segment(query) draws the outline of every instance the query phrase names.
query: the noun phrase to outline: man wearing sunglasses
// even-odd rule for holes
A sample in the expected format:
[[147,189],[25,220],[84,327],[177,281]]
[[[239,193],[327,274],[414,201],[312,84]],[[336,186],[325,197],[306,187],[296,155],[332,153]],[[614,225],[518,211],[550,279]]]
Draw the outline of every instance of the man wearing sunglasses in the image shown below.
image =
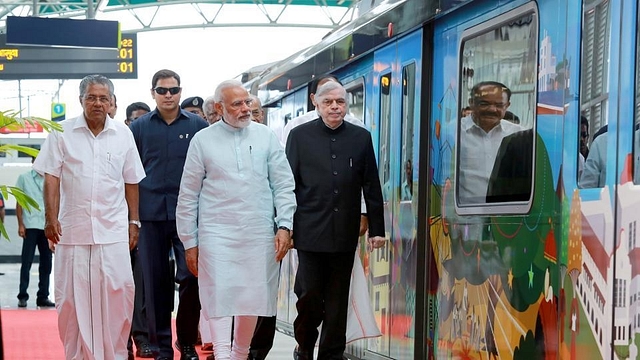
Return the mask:
[[179,301],[176,322],[177,341],[176,346],[181,353],[180,360],[197,360],[198,356],[194,347],[197,337],[200,306],[197,280],[187,268],[184,256],[184,248],[177,234],[176,227],[176,205],[185,158],[189,144],[195,133],[208,126],[205,120],[180,108],[181,87],[179,75],[173,71],[164,69],[155,73],[152,79],[151,94],[156,103],[156,109],[138,118],[130,127],[135,139],[147,176],[146,181],[140,183],[140,240],[138,244],[139,256],[143,270],[147,321],[149,325],[149,337],[150,347],[157,359],[173,359],[171,324],[171,313],[173,309],[174,287],[171,281],[173,275],[169,257],[172,250],[175,257],[176,270],[175,280],[179,285]]

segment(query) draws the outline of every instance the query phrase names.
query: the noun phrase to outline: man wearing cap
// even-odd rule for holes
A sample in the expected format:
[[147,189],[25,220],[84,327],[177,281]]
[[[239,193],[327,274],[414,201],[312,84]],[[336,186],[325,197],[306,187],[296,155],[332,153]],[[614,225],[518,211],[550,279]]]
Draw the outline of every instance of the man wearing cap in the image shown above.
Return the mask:
[[194,97],[190,97],[184,100],[181,104],[181,108],[184,110],[197,115],[206,120],[205,114],[203,110],[203,106],[204,100],[200,97],[196,96]]
[[140,219],[141,223],[140,240],[138,244],[139,256],[143,270],[146,312],[148,325],[150,347],[157,359],[173,359],[171,323],[171,314],[173,309],[174,285],[170,280],[173,276],[169,258],[172,249],[175,257],[176,271],[175,279],[179,286],[179,301],[176,320],[176,330],[177,336],[176,347],[181,353],[180,360],[198,360],[194,345],[197,341],[198,323],[200,308],[197,279],[187,268],[184,256],[184,247],[177,234],[176,227],[176,208],[179,188],[187,151],[191,140],[198,131],[208,126],[207,122],[198,116],[180,108],[180,76],[173,71],[164,69],[155,73],[152,80],[151,94],[157,104],[156,109],[142,116],[132,123],[130,127],[148,177],[140,183]]

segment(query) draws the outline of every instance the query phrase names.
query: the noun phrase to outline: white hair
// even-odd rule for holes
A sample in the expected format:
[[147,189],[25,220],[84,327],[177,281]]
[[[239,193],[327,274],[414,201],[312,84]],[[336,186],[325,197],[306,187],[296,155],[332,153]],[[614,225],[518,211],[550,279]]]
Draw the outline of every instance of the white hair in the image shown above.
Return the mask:
[[222,102],[222,95],[223,91],[229,88],[238,87],[243,87],[242,83],[240,81],[236,80],[227,80],[222,82],[216,87],[215,92],[213,97],[215,102]]
[[340,89],[344,96],[345,100],[347,100],[346,91],[344,87],[339,83],[335,81],[329,81],[319,86],[315,94],[315,99],[319,102],[319,98],[324,98],[326,94],[334,90],[339,89]]
[[214,96],[210,96],[208,97],[207,97],[203,104],[203,108],[206,112],[206,110],[209,106],[213,107],[216,101],[215,100]]

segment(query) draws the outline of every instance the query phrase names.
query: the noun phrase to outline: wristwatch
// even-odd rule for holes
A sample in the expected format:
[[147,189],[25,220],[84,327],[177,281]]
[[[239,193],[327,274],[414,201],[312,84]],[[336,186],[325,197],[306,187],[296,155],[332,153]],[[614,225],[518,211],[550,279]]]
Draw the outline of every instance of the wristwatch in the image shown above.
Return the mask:
[[136,225],[140,230],[141,226],[141,222],[138,220],[129,220],[129,224],[131,224]]
[[290,233],[290,229],[285,226],[279,226],[278,229],[280,230],[284,230],[288,232],[289,233]]

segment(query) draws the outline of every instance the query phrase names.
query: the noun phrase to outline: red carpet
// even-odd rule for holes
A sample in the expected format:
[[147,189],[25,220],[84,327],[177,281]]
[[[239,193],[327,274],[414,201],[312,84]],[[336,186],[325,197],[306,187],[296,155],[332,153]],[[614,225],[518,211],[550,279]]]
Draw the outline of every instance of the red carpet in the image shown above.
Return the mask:
[[[47,310],[25,309],[17,310],[1,310],[2,326],[2,332],[4,348],[4,359],[9,360],[64,360],[64,350],[58,333],[57,324],[57,312],[53,309]],[[201,359],[205,359],[208,354],[200,352],[199,345],[197,348]],[[175,359],[179,360],[179,353],[174,350]],[[175,319],[173,322],[175,341]]]

